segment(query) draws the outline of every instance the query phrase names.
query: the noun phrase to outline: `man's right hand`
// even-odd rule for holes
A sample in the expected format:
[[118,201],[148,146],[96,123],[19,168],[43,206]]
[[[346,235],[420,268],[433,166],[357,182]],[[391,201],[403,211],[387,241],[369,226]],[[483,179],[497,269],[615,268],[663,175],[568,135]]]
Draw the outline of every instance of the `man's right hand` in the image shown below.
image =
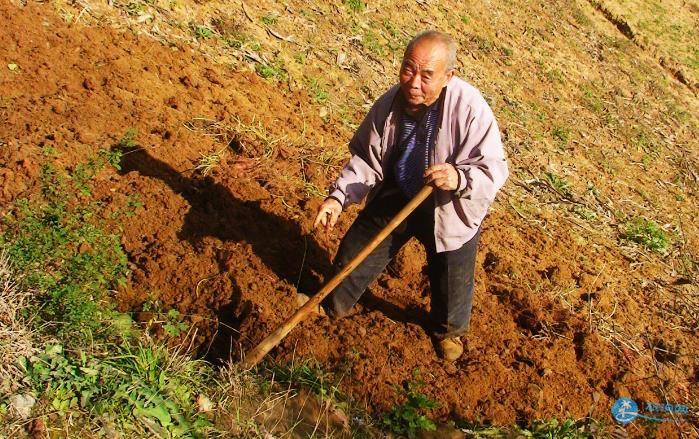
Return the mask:
[[321,206],[314,222],[314,229],[321,225],[325,228],[327,234],[330,232],[336,223],[342,210],[342,206],[335,198],[327,198]]

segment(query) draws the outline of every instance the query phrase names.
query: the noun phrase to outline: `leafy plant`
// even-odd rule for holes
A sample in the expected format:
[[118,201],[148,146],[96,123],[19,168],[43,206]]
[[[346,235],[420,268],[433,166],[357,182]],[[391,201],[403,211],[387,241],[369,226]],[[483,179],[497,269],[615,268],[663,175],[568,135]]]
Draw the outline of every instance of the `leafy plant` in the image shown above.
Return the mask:
[[325,87],[317,78],[313,78],[308,81],[309,92],[314,99],[317,103],[323,104],[327,102],[329,98],[329,94]]
[[276,24],[278,18],[276,14],[272,13],[269,13],[261,17],[261,21],[268,26]]
[[170,309],[166,314],[166,319],[163,325],[163,329],[165,333],[172,337],[177,337],[183,333],[187,331],[188,327],[187,323],[183,322],[179,311],[175,309]]
[[547,181],[556,191],[564,196],[570,196],[571,194],[570,184],[563,178],[555,174],[550,172],[546,172],[545,175]]
[[436,426],[434,422],[427,417],[424,413],[424,409],[431,409],[437,407],[437,403],[418,391],[420,383],[406,381],[402,390],[407,401],[395,407],[388,413],[383,416],[382,423],[384,427],[394,433],[412,438],[421,430],[435,430]]
[[621,238],[640,244],[650,250],[658,252],[664,252],[670,244],[670,240],[667,236],[662,228],[658,224],[651,220],[647,220],[639,216],[628,221],[625,225],[625,229]]
[[345,0],[344,4],[352,11],[355,12],[359,12],[365,9],[365,3],[361,0]]
[[125,281],[127,259],[117,235],[105,232],[106,224],[99,217],[100,203],[83,199],[90,192],[95,176],[108,164],[116,161],[120,153],[103,151],[86,163],[76,166],[71,173],[48,164],[43,164],[40,178],[41,194],[32,200],[26,199],[18,200],[11,214],[2,219],[3,232],[0,236],[0,245],[6,248],[9,256],[19,271],[23,272],[22,287],[39,292],[40,313],[45,320],[63,322],[58,331],[70,333],[89,331],[101,328],[100,321],[109,316],[110,310],[103,300],[106,292]]
[[561,145],[564,145],[568,143],[570,136],[570,132],[567,128],[560,126],[555,126],[552,131],[552,135],[555,139],[559,141]]
[[47,398],[55,411],[64,412],[80,409],[93,411],[98,415],[107,413],[115,415],[127,426],[137,421],[152,430],[161,430],[165,437],[200,437],[210,426],[210,422],[196,411],[195,398],[208,376],[203,363],[169,353],[165,347],[143,345],[118,347],[112,345],[110,349],[117,352],[115,357],[89,356],[81,351],[77,357],[64,350],[62,344],[48,345],[44,352],[21,361],[26,381],[37,395]]
[[204,25],[196,25],[194,28],[194,33],[196,38],[201,39],[208,39],[213,38],[214,34],[213,30],[208,27]]
[[255,71],[262,77],[266,79],[273,78],[280,80],[285,80],[287,76],[286,72],[280,63],[264,64],[266,63],[259,63],[255,65]]

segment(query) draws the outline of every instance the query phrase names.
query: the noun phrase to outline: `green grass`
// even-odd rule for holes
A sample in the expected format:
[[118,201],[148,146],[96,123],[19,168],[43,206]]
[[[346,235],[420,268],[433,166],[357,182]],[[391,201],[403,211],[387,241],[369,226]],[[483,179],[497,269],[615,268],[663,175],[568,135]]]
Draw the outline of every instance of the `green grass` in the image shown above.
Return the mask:
[[110,318],[110,307],[104,300],[107,292],[125,281],[127,271],[126,260],[118,235],[106,232],[106,220],[99,217],[100,202],[84,199],[90,195],[93,179],[106,166],[120,159],[119,153],[103,150],[93,159],[77,166],[70,172],[45,163],[41,168],[41,194],[34,199],[18,199],[12,214],[3,218],[0,242],[19,271],[23,273],[22,283],[24,287],[37,290],[41,300],[38,312],[46,321],[62,321],[61,331],[71,333],[88,332],[101,329],[103,320]]
[[269,64],[259,63],[255,65],[255,70],[257,74],[266,79],[274,79],[282,81],[287,79],[287,74],[283,67],[281,63],[273,63]]
[[551,186],[559,193],[564,196],[568,197],[572,195],[569,182],[562,177],[550,172],[546,172],[545,175],[546,179]]
[[325,85],[317,78],[313,78],[308,81],[307,85],[309,92],[314,101],[320,104],[325,104],[329,99],[329,93]]
[[210,28],[204,25],[197,25],[195,26],[194,27],[194,34],[197,39],[209,39],[214,37],[214,31]]
[[318,364],[309,360],[304,360],[297,363],[282,365],[275,365],[269,369],[277,381],[307,388],[317,395],[323,400],[328,400],[337,401],[343,397],[332,375],[322,370]]
[[649,250],[662,253],[667,250],[671,243],[669,238],[664,230],[654,221],[639,217],[636,217],[626,222],[622,236],[623,239],[639,244]]
[[345,0],[344,3],[347,8],[354,12],[360,12],[364,10],[366,6],[366,5],[363,1],[359,0]]
[[273,13],[268,13],[260,18],[260,19],[264,24],[269,26],[274,25],[277,23],[277,19],[278,19],[277,15]]
[[552,133],[553,138],[557,140],[561,146],[565,146],[569,142],[570,136],[570,131],[568,128],[561,126],[554,126],[551,133]]

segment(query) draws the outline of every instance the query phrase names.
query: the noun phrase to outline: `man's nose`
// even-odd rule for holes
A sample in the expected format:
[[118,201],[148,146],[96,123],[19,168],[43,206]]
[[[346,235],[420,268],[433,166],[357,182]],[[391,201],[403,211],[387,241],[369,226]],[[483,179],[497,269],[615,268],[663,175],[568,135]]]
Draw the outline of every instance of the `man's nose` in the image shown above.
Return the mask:
[[412,76],[410,81],[409,83],[411,88],[420,88],[420,83],[421,81],[419,73],[417,73]]

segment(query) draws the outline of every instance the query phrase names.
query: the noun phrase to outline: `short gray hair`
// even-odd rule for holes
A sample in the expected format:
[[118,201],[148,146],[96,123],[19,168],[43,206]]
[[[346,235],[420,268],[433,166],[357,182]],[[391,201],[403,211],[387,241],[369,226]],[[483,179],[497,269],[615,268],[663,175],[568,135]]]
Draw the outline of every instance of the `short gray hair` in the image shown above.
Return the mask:
[[420,32],[413,37],[407,45],[404,54],[404,56],[408,54],[418,42],[425,40],[434,41],[440,43],[445,49],[447,53],[447,58],[446,67],[447,71],[456,68],[457,44],[452,37],[445,33],[433,30],[426,30]]

